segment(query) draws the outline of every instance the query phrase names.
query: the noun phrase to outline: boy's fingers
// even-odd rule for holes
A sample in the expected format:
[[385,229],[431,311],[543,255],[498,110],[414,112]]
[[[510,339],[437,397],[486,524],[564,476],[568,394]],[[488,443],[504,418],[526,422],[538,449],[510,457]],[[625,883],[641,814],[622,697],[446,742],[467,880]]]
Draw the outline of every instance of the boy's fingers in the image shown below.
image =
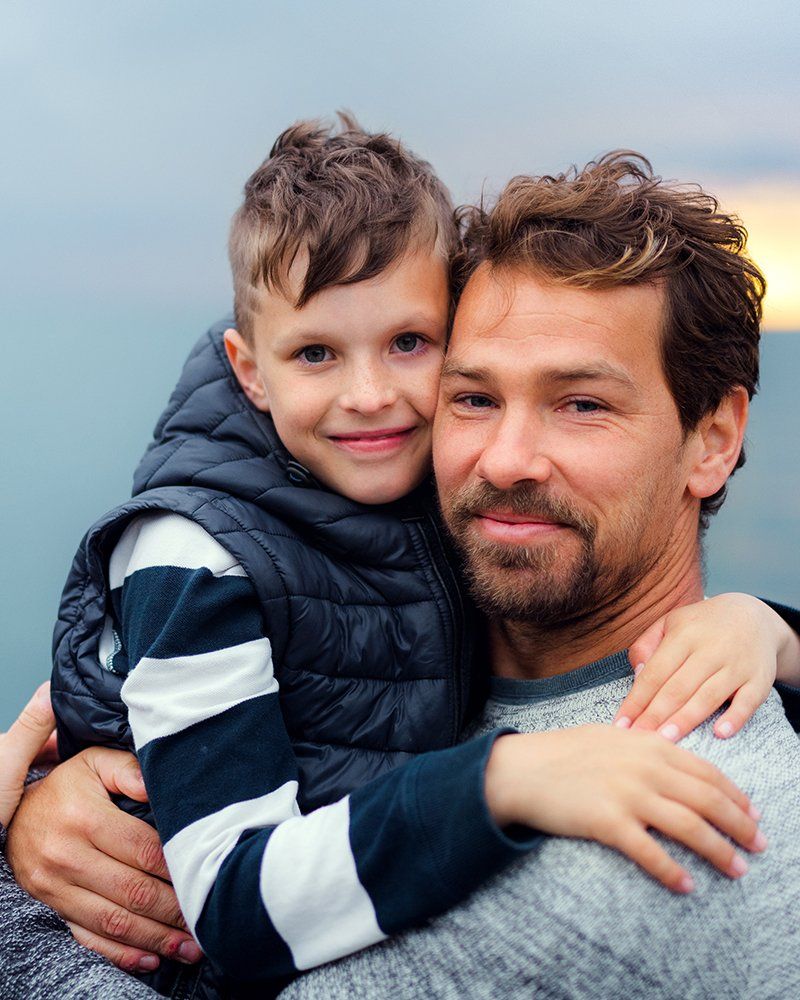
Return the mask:
[[632,669],[636,670],[639,665],[648,662],[653,656],[664,637],[666,618],[662,617],[641,635],[628,649],[628,656]]
[[707,821],[719,831],[738,843],[748,851],[762,851],[766,846],[766,838],[760,833],[758,824],[753,815],[743,809],[721,790],[683,772],[673,771],[671,776],[659,789],[661,795],[688,810],[691,815],[684,817],[687,822],[693,817]]
[[717,737],[726,738],[738,733],[743,726],[750,720],[757,709],[764,701],[769,692],[762,694],[754,684],[744,684],[735,694],[728,709],[714,724],[714,732]]
[[719,671],[715,663],[698,656],[690,657],[680,667],[667,677],[653,696],[651,701],[635,721],[635,728],[651,731],[659,730],[669,718],[683,708],[711,678],[719,677]]
[[[626,728],[640,717],[650,705],[654,698],[674,674],[681,668],[689,654],[689,649],[684,647],[683,643],[672,642],[667,638],[646,664],[640,663],[644,668],[638,671],[631,689],[617,713],[615,723]],[[619,721],[624,718],[628,720],[627,725]]]
[[72,922],[67,923],[75,939],[78,943],[110,960],[116,966],[126,972],[137,972],[151,971],[157,968],[160,963],[158,956],[149,953],[100,936]]
[[645,805],[646,821],[648,825],[653,827],[677,842],[682,843],[701,857],[705,858],[721,872],[735,879],[746,873],[748,865],[731,843],[698,814],[680,803],[656,796]]
[[720,708],[730,695],[732,682],[723,671],[714,673],[697,688],[698,676],[696,669],[693,677],[676,675],[659,693],[637,722],[635,727],[655,731],[675,743]]
[[708,761],[682,748],[664,742],[664,747],[668,754],[668,760],[677,770],[682,771],[697,778],[711,786],[721,791],[733,801],[743,812],[753,815],[753,808],[749,798],[743,791],[720,770]]
[[668,889],[682,893],[691,892],[694,886],[690,874],[664,850],[650,834],[646,833],[643,828],[635,823],[619,824],[612,839],[606,843],[627,856]]

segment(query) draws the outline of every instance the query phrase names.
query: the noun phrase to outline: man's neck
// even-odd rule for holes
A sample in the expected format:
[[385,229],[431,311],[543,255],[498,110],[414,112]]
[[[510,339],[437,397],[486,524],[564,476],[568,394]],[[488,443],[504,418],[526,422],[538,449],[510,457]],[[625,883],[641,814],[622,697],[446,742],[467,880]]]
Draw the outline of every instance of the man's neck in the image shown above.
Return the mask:
[[497,620],[489,623],[489,646],[492,671],[496,676],[529,679],[548,677],[568,672],[627,648],[658,620],[675,608],[701,600],[703,595],[702,574],[699,549],[693,545],[690,551],[678,553],[668,565],[661,562],[627,594],[576,622],[571,622],[563,628],[538,628],[535,623],[517,620]]

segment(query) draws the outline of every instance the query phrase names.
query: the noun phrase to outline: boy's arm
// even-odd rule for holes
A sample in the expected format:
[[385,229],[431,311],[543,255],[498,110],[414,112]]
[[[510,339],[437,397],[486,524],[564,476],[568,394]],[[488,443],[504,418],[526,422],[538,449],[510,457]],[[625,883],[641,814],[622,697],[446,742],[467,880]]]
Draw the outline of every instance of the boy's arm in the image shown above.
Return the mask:
[[169,870],[187,922],[205,951],[236,979],[264,980],[316,965],[372,944],[458,902],[496,870],[537,841],[531,834],[523,843],[505,836],[490,817],[484,793],[484,768],[496,734],[416,760],[331,805],[301,817],[297,804],[297,767],[280,710],[269,645],[253,588],[231,556],[196,524],[175,515],[156,515],[134,522],[120,540],[110,564],[110,585],[129,673],[122,691]]

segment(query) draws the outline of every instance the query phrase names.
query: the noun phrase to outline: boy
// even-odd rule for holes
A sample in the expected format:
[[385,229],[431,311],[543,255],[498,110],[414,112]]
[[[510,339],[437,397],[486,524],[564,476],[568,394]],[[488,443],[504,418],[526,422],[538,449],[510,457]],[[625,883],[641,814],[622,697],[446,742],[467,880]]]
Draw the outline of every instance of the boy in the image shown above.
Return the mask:
[[[497,828],[485,803],[485,766],[498,732],[453,748],[470,705],[471,621],[440,537],[427,484],[430,433],[449,312],[448,261],[457,237],[447,193],[428,167],[386,136],[368,136],[347,119],[339,136],[305,123],[288,130],[250,181],[230,238],[238,329],[225,332],[226,369],[218,329],[197,346],[136,478],[136,498],[98,522],[87,535],[68,582],[55,639],[54,699],[65,756],[94,741],[137,749],[174,884],[191,929],[230,982],[205,969],[202,995],[235,988],[230,980],[264,983],[361,948],[452,905],[493,872],[538,842],[530,829],[512,835]],[[739,814],[733,837],[752,847],[757,828]],[[535,803],[519,802],[515,822],[536,827]],[[714,780],[746,815],[750,803],[719,777]],[[613,767],[616,743],[597,748]]]

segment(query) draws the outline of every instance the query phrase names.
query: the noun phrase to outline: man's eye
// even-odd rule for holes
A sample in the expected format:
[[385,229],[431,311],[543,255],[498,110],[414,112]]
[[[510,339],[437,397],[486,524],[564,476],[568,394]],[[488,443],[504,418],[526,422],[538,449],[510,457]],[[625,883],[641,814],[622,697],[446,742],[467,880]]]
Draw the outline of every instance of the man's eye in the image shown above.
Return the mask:
[[304,348],[299,352],[298,357],[303,361],[314,366],[330,359],[330,353],[327,348],[322,345],[311,345]]
[[400,353],[413,353],[424,344],[423,338],[419,335],[411,333],[399,335],[395,340],[394,345]]
[[571,400],[567,405],[574,407],[576,412],[581,413],[590,413],[602,411],[604,408],[601,404],[593,400],[583,399]]
[[490,408],[494,405],[492,400],[488,397],[478,394],[469,394],[458,397],[456,402],[469,408],[478,409]]

